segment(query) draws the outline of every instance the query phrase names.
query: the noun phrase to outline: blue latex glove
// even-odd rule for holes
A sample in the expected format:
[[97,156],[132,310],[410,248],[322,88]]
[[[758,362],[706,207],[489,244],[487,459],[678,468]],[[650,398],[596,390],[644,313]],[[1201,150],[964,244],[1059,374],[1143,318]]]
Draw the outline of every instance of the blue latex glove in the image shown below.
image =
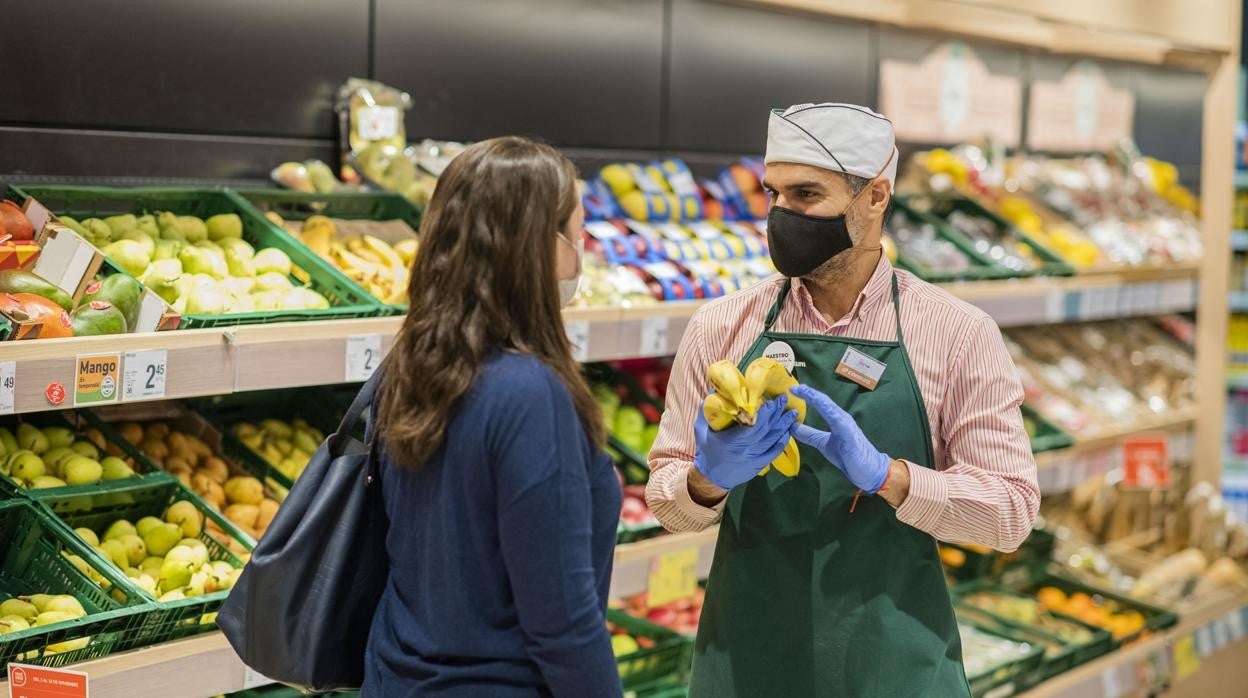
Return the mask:
[[805,425],[799,425],[794,434],[796,440],[817,450],[840,469],[856,488],[874,494],[885,484],[891,467],[891,458],[877,450],[866,437],[856,423],[853,417],[822,392],[805,385],[799,385],[790,390],[793,395],[804,400],[821,415],[829,427],[829,431],[821,431]]
[[784,410],[788,397],[782,395],[763,404],[756,413],[756,423],[752,426],[732,426],[718,432],[711,430],[700,408],[695,423],[695,448],[694,465],[700,473],[719,488],[729,490],[750,480],[782,453],[789,440],[796,421],[796,412]]

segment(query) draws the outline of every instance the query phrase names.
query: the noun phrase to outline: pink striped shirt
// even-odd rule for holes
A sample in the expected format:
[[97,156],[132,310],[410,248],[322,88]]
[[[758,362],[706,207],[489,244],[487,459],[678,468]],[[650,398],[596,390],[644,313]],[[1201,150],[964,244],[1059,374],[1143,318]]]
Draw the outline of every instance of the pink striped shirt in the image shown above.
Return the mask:
[[[1030,533],[1040,502],[1035,463],[1019,409],[1024,393],[995,321],[981,310],[903,271],[897,270],[903,335],[929,418],[935,454],[935,469],[911,466],[909,495],[896,510],[897,518],[943,541],[983,545],[1005,551],[1015,550]],[[668,530],[699,531],[718,521],[725,502],[708,509],[691,500],[687,484],[695,448],[693,424],[702,399],[710,391],[705,368],[718,359],[740,360],[761,332],[765,318],[784,280],[777,276],[730,296],[706,304],[693,317],[683,337],[673,367],[658,438],[649,456],[651,473],[646,495],[649,507]],[[892,341],[896,334],[891,298],[892,266],[884,256],[848,315],[831,325],[815,307],[809,292],[796,280],[773,330]]]

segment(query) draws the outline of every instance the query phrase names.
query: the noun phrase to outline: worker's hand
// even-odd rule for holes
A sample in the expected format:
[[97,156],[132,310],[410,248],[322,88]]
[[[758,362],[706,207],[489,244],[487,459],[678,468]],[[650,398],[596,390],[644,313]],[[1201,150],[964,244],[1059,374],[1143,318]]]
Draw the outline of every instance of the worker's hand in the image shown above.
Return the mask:
[[781,454],[791,436],[796,420],[796,412],[784,410],[788,397],[783,395],[765,403],[757,411],[755,424],[750,427],[735,425],[718,432],[711,430],[700,408],[695,423],[695,467],[704,477],[721,489],[730,490],[754,477]]
[[825,394],[808,386],[800,385],[791,389],[791,394],[804,400],[821,415],[829,427],[829,431],[821,431],[805,425],[799,425],[793,435],[796,440],[817,450],[842,471],[854,486],[866,492],[874,494],[886,483],[890,469],[891,459],[873,446],[850,415]]

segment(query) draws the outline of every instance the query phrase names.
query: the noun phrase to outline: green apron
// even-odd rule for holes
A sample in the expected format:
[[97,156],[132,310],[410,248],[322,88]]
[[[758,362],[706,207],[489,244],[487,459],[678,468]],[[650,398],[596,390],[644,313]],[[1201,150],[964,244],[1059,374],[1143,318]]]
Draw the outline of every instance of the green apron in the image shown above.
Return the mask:
[[[773,471],[731,491],[722,520],[697,637],[690,698],[911,697],[953,698],[971,695],[961,660],[960,636],[933,537],[898,520],[893,509],[881,498],[864,494],[851,514],[856,489],[841,471],[816,451],[802,445],[800,474],[791,479]],[[797,363],[793,375],[801,382],[824,392],[851,414],[870,441],[884,453],[927,468],[934,465],[929,420],[903,341],[899,315],[895,342],[775,332],[771,329],[792,286],[787,281],[767,316],[765,328],[741,362],[742,369],[778,342],[788,344]],[[834,372],[850,347],[887,365],[873,392]],[[826,430],[826,422],[811,408],[805,423]],[[893,313],[899,313],[897,279],[892,277]]]

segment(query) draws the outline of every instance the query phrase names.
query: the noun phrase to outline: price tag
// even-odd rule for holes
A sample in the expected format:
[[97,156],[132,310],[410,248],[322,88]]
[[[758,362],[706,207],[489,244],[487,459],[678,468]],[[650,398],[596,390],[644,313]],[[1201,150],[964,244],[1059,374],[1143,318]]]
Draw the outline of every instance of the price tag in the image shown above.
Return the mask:
[[1224,618],[1224,622],[1228,629],[1231,642],[1239,642],[1244,636],[1245,632],[1242,615],[1240,611],[1234,611],[1227,614]]
[[346,341],[345,380],[349,382],[356,381],[366,381],[371,377],[381,360],[381,336],[375,335],[357,335],[349,336]]
[[14,663],[9,663],[8,671],[9,695],[13,698],[86,698],[88,694],[88,675],[83,672]]
[[244,665],[243,689],[246,690],[276,683],[275,681],[261,674],[250,667]]
[[74,406],[104,404],[116,402],[120,391],[120,375],[121,353],[111,353],[109,354],[83,355],[77,356],[74,395]]
[[704,221],[702,222],[695,222],[688,225],[689,229],[700,239],[705,241],[716,240],[723,237],[722,231],[714,225]]
[[400,117],[399,109],[396,107],[380,106],[360,108],[357,112],[357,129],[361,138],[370,141],[390,139],[396,136]]
[[1123,486],[1129,488],[1150,489],[1167,487],[1171,479],[1171,461],[1168,450],[1168,437],[1163,434],[1132,436],[1122,441],[1123,454]]
[[648,578],[647,595],[647,603],[652,609],[680,599],[692,597],[696,593],[698,552],[696,547],[660,555],[652,561]]
[[572,347],[573,358],[579,362],[584,362],[589,360],[589,350],[590,324],[586,321],[572,321],[570,322],[565,322],[565,332]]
[[585,229],[591,236],[599,240],[608,240],[620,236],[620,231],[613,225],[604,221],[592,221],[585,223]]
[[1199,670],[1201,662],[1196,649],[1193,636],[1188,635],[1178,639],[1175,643],[1173,653],[1176,678],[1180,681],[1194,674]]
[[127,352],[124,356],[122,385],[123,389],[121,399],[125,401],[136,400],[161,399],[166,395],[167,350],[148,350],[136,352]]
[[676,242],[683,242],[691,239],[689,234],[680,226],[674,223],[663,223],[656,226],[656,228],[665,239]]
[[12,414],[15,410],[16,363],[13,361],[0,362],[0,414]]
[[668,340],[669,318],[663,317],[648,317],[642,319],[641,331],[640,356],[663,356],[671,353],[668,347]]

